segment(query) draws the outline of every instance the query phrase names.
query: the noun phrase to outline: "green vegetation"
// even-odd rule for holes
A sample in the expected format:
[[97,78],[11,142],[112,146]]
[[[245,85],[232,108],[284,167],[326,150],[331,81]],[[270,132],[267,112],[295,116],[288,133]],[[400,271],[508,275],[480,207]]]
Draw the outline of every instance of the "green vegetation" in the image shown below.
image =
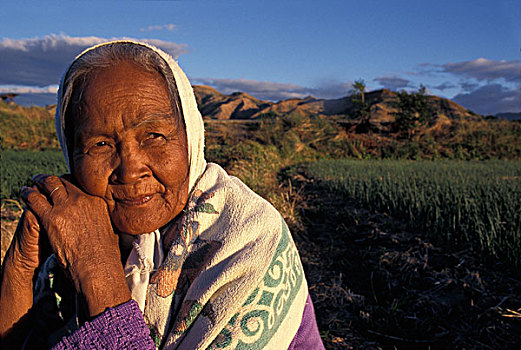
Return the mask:
[[395,115],[396,119],[396,127],[402,135],[406,136],[408,139],[412,139],[417,132],[435,117],[430,109],[425,95],[426,89],[423,85],[418,91],[409,93],[406,91],[399,92],[397,96],[398,100],[396,104],[398,111]]
[[478,162],[457,162],[441,161],[435,162],[381,161],[329,160],[310,163],[306,169],[307,175],[319,181],[328,190],[342,193],[347,200],[359,203],[370,210],[385,213],[394,218],[406,221],[410,228],[424,232],[434,241],[441,241],[454,249],[470,246],[477,256],[493,257],[517,265],[521,265],[521,163],[500,161]]
[[258,143],[261,147],[274,146],[284,159],[288,159],[292,164],[296,161],[307,161],[319,159],[353,158],[358,159],[426,159],[430,160],[443,159],[472,160],[502,159],[521,160],[521,123],[505,121],[477,121],[469,122],[463,121],[444,126],[434,130],[416,135],[412,140],[399,138],[384,134],[358,134],[345,129],[346,120],[320,116],[305,116],[294,114],[282,118],[269,116],[258,121],[239,124],[226,121],[207,123],[207,156],[220,164],[226,164],[239,157],[236,149],[246,141]]
[[[515,264],[520,264],[521,248],[521,163],[517,161],[476,161],[472,162],[439,160],[443,157],[456,159],[489,158],[495,153],[519,152],[519,139],[509,144],[498,143],[494,138],[510,138],[521,129],[502,136],[493,126],[487,134],[479,123],[473,130],[463,128],[454,136],[468,141],[445,149],[432,138],[426,142],[415,141],[405,145],[394,142],[376,144],[369,139],[355,138],[339,129],[338,125],[323,118],[293,115],[286,118],[270,118],[235,133],[233,137],[223,137],[207,139],[207,154],[209,159],[223,165],[229,172],[239,177],[255,191],[271,201],[294,226],[302,227],[302,219],[286,191],[293,190],[284,179],[293,177],[295,166],[306,163],[306,174],[322,182],[327,191],[340,192],[352,202],[360,203],[369,209],[387,213],[390,217],[407,222],[410,228],[427,232],[429,238],[455,248],[469,246],[476,256],[493,257]],[[394,158],[415,158],[438,159],[438,161],[420,161],[390,160]],[[363,162],[338,158],[367,159]],[[207,133],[216,133],[215,124]],[[378,158],[392,158],[383,161]]]
[[31,180],[32,176],[42,173],[60,175],[67,172],[67,167],[64,161],[61,151],[15,151],[10,150],[2,152],[1,161],[1,189],[0,193],[2,199],[17,199],[22,186],[27,186],[31,185]]

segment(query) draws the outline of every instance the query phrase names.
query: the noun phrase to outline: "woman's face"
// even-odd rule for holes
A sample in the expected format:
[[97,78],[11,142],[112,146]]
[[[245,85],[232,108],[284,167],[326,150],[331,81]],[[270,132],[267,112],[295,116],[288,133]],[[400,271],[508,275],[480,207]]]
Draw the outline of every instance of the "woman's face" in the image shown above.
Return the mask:
[[188,163],[187,138],[181,122],[176,122],[181,116],[174,115],[163,78],[157,73],[148,72],[131,63],[124,62],[115,66],[96,70],[84,84],[72,97],[73,101],[79,99],[78,103],[71,105],[71,120],[73,131],[72,173],[78,182],[87,193],[101,197],[106,201],[113,224],[121,233],[138,234],[151,232],[166,224],[181,212],[185,205],[188,195]]

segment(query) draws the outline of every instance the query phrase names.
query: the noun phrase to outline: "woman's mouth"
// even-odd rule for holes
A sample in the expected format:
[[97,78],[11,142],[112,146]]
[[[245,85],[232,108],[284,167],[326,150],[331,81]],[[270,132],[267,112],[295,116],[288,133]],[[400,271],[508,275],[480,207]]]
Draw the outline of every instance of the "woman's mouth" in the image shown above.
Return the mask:
[[152,199],[153,195],[147,195],[143,196],[134,198],[123,198],[117,199],[118,202],[123,205],[128,206],[139,206],[144,204],[148,202]]

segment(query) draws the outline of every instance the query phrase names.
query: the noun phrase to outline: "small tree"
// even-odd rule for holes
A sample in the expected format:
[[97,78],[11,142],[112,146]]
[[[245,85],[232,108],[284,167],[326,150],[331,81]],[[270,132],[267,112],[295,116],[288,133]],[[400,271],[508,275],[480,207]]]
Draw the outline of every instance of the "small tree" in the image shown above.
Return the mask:
[[365,103],[365,96],[366,84],[364,80],[362,79],[357,79],[353,84],[354,96],[358,97],[359,98],[361,103]]
[[353,89],[351,95],[351,99],[354,105],[355,109],[355,118],[359,119],[361,124],[364,128],[368,127],[370,116],[370,105],[366,101],[365,97],[366,87],[366,82],[362,79],[357,79],[353,84]]
[[407,139],[412,139],[419,129],[429,122],[433,117],[433,113],[429,107],[425,93],[427,89],[421,84],[419,91],[409,93],[405,91],[398,92],[398,100],[396,104],[398,111],[394,114],[396,118],[395,124],[397,128],[402,134],[407,135]]

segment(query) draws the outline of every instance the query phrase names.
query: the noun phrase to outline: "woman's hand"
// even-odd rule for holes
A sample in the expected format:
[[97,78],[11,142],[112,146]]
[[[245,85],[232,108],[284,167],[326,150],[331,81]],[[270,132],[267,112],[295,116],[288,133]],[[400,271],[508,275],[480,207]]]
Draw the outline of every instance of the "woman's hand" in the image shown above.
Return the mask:
[[94,316],[102,312],[108,307],[112,307],[130,300],[130,293],[124,275],[118,244],[118,236],[114,233],[105,201],[98,197],[88,195],[66,179],[47,175],[39,175],[32,179],[36,185],[32,188],[25,188],[22,192],[22,197],[31,211],[35,213],[43,229],[47,234],[51,246],[61,265],[69,274],[78,292],[86,298],[90,315]]
[[51,253],[45,234],[41,234],[39,225],[37,219],[31,211],[25,210],[20,219],[9,248],[4,259],[3,268],[3,274],[1,283],[0,304],[1,315],[0,320],[0,337],[7,342],[7,333],[12,341],[19,338],[23,339],[25,334],[31,326],[26,316],[33,304],[33,278],[36,270]]
[[32,212],[28,210],[24,210],[12,239],[9,251],[6,255],[15,266],[19,274],[26,276],[32,276],[36,270],[52,252],[51,252],[47,242],[45,242],[46,236],[40,234],[40,229],[38,221]]

